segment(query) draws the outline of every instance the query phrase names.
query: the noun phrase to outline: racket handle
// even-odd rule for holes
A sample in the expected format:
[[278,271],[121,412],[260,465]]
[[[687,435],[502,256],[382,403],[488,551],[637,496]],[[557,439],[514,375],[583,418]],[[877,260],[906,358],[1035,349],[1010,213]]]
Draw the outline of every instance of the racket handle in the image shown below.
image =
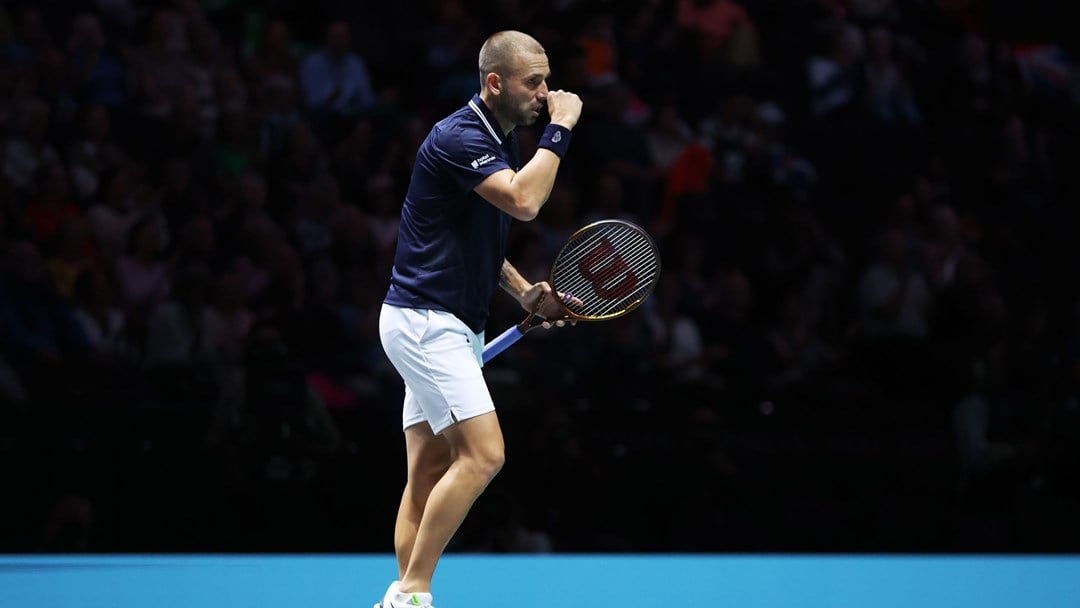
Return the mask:
[[518,326],[513,326],[508,329],[485,345],[483,349],[482,360],[484,364],[511,346],[525,335]]

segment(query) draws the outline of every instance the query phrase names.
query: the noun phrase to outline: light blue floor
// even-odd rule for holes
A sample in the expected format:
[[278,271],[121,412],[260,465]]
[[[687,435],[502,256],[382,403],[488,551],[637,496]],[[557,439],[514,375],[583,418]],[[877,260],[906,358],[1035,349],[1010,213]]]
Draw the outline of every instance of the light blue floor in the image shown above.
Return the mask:
[[[434,582],[436,608],[665,607],[887,607],[1080,608],[1080,556],[956,556],[934,557],[874,556],[528,556],[483,556],[447,555],[441,563]],[[113,608],[240,608],[369,608],[381,595],[396,570],[392,556],[375,555],[335,556],[145,556],[0,556],[0,608],[104,607]]]

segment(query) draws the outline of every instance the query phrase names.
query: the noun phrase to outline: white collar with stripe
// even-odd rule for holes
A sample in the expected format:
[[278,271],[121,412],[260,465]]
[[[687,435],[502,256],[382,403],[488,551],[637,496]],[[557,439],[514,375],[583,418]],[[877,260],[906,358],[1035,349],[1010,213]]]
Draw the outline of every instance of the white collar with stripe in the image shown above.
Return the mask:
[[474,111],[483,123],[491,135],[500,146],[503,144],[502,138],[498,134],[498,133],[493,127],[486,115],[476,103],[474,99],[470,99],[468,103],[469,107]]

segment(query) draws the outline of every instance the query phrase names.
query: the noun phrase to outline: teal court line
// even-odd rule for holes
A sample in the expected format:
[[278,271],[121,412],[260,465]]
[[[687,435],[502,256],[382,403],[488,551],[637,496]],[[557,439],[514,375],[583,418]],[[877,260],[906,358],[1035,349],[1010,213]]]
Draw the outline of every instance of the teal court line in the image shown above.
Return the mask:
[[[728,555],[547,555],[543,556],[450,554],[444,557],[434,580],[436,608],[563,608],[596,606],[605,608],[748,607],[905,608],[939,607],[1006,608],[1080,608],[1080,556]],[[312,608],[369,608],[380,596],[397,569],[390,555],[195,555],[27,556],[0,556],[0,608]]]

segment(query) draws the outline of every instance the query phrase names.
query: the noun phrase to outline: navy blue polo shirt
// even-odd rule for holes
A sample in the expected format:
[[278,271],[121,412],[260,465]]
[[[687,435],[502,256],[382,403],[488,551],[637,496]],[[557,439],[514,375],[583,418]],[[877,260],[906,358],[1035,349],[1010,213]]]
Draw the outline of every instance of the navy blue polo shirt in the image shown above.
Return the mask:
[[434,126],[417,152],[410,184],[404,201],[390,286],[384,302],[393,306],[441,310],[454,314],[476,333],[482,332],[486,324],[493,295],[497,288],[512,218],[472,190],[488,176],[500,170],[520,168],[520,151],[515,133],[504,137],[495,118],[477,94],[470,102]]

